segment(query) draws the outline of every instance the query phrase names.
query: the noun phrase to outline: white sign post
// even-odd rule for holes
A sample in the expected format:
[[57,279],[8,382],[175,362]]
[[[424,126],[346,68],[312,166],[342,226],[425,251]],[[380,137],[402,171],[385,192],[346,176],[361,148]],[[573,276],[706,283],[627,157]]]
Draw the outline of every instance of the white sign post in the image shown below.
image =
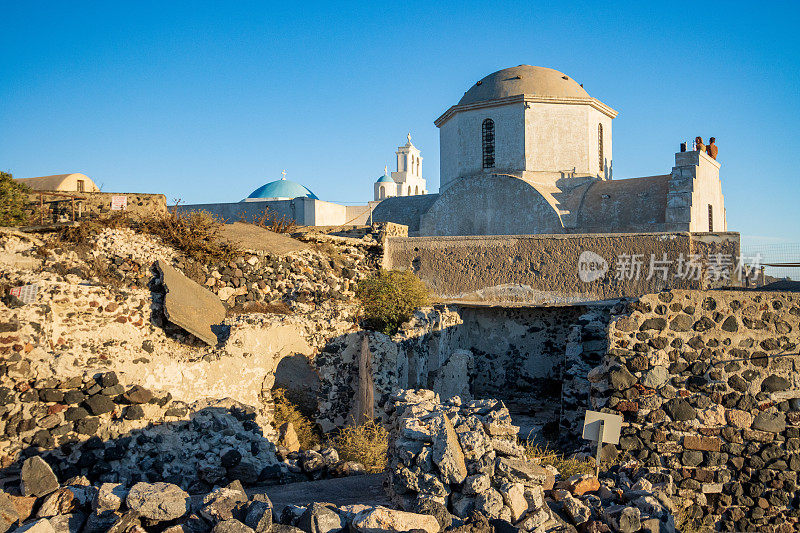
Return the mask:
[[123,211],[127,210],[127,196],[118,195],[116,196],[112,196],[111,201],[111,211]]
[[621,432],[621,428],[623,417],[619,415],[586,410],[582,437],[587,440],[597,441],[596,460],[596,475],[599,476],[600,462],[600,455],[603,443],[618,444]]
[[25,285],[20,287],[14,287],[9,290],[9,294],[17,297],[25,304],[33,303],[37,301],[39,285],[34,283],[34,284]]

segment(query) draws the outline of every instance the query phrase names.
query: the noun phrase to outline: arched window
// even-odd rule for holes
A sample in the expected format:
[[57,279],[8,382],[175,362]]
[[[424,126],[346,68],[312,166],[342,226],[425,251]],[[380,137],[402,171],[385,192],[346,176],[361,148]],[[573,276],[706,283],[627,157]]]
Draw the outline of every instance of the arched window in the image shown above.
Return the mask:
[[416,167],[416,175],[419,176],[420,174],[420,162],[419,158],[417,158]]
[[598,125],[598,147],[599,167],[599,171],[602,172],[605,170],[604,158],[603,137],[603,127],[600,122]]
[[487,118],[483,121],[482,128],[482,139],[483,169],[495,167],[495,129],[493,120]]
[[415,186],[414,193],[416,195],[420,194],[419,193],[419,187],[417,186]]
[[384,199],[385,197],[385,188],[384,186],[380,186],[379,189],[379,195],[380,199]]

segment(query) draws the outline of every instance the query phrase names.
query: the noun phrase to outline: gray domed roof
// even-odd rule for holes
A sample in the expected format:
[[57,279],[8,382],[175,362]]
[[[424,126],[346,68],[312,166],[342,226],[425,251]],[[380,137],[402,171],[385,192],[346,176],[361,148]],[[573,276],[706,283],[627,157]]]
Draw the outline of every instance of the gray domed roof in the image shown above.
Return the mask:
[[579,83],[560,72],[550,68],[525,65],[520,65],[498,71],[485,77],[470,88],[459,101],[458,105],[470,104],[512,96],[526,94],[539,96],[558,97],[569,97],[590,98],[588,94]]

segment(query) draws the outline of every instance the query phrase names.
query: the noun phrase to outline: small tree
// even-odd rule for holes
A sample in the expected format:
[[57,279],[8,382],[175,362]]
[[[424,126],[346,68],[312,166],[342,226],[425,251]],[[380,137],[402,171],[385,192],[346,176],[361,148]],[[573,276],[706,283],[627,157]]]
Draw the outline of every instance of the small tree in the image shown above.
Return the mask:
[[391,335],[397,332],[400,325],[411,318],[414,309],[428,304],[430,300],[429,292],[423,281],[409,271],[389,271],[382,269],[376,273],[360,282],[356,289],[356,295],[362,305],[364,312],[364,323],[365,327]]
[[11,174],[0,171],[0,226],[15,226],[24,225],[27,221],[27,214],[24,208],[27,201],[28,187],[14,180]]

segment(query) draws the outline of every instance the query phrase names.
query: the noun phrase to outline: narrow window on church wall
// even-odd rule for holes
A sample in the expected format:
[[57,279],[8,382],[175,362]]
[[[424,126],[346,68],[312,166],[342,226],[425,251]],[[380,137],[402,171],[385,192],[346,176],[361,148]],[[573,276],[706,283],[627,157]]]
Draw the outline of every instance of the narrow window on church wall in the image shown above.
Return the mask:
[[384,186],[381,186],[380,189],[380,199],[384,199],[385,197],[385,190]]
[[599,166],[599,171],[602,172],[605,170],[604,160],[603,139],[603,128],[600,122],[598,125],[598,144]]
[[713,208],[711,204],[708,204],[708,216],[709,232],[713,232]]
[[495,167],[495,133],[494,122],[488,118],[483,121],[482,128],[482,151],[483,169]]

